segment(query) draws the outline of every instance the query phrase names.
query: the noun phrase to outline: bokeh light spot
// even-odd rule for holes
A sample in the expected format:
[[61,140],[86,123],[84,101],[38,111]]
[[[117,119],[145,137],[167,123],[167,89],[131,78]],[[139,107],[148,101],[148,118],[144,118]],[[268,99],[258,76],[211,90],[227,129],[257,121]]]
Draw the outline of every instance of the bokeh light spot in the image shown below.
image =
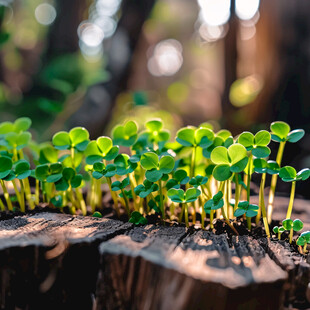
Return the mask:
[[38,5],[35,10],[35,17],[38,22],[39,23],[43,25],[49,25],[53,23],[57,15],[55,8],[50,4],[46,3],[41,3],[43,4]]

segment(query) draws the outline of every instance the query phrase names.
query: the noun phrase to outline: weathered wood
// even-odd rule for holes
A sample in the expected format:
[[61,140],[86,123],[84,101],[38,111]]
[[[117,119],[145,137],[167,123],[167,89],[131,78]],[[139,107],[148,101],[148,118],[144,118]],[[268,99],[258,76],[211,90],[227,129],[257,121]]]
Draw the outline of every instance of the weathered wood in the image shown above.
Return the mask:
[[33,216],[18,217],[0,222],[0,309],[91,309],[93,296],[95,289],[99,258],[98,247],[99,243],[125,231],[133,225],[112,220],[87,217],[74,217],[62,214],[41,213]]
[[182,228],[145,226],[145,228],[135,228],[124,235],[116,237],[100,245],[101,265],[97,290],[97,309],[189,309],[280,309],[282,304],[283,288],[287,275],[277,264],[273,262],[256,240],[247,236],[235,237],[230,245],[225,235],[215,235],[205,231],[197,231],[192,234],[188,233]]

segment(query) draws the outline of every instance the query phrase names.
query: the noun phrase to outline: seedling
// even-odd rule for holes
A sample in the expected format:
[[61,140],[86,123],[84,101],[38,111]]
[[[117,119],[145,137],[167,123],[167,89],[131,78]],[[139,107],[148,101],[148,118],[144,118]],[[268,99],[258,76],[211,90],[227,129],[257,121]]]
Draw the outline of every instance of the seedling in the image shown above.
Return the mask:
[[298,231],[302,230],[303,226],[303,222],[302,221],[298,219],[294,220],[294,221],[289,218],[288,218],[284,220],[283,219],[282,224],[284,229],[290,231],[289,240],[290,245],[292,243],[293,233],[294,231],[298,232]]
[[247,201],[242,201],[240,202],[239,202],[237,210],[234,212],[234,216],[239,217],[245,214],[246,216],[247,217],[251,217],[249,218],[256,216],[259,208],[257,205],[253,204],[251,204]]
[[113,128],[112,133],[112,137],[114,144],[126,147],[130,147],[136,142],[138,135],[138,126],[136,122],[132,121],[128,121],[123,125],[118,125]]
[[147,224],[147,219],[142,216],[144,215],[142,215],[138,212],[137,211],[133,211],[131,214],[131,216],[129,220],[129,222],[130,222],[137,225],[141,224],[143,225]]
[[279,240],[281,240],[281,235],[285,230],[286,229],[282,226],[278,227],[279,226],[275,226],[273,229],[273,231],[276,235],[277,234]]
[[156,148],[160,148],[162,147],[164,143],[168,141],[170,137],[170,134],[168,130],[163,129],[163,122],[159,119],[154,119],[145,123],[146,131],[142,133],[142,137],[144,135],[150,143],[151,142],[154,146],[154,144],[158,147]]
[[191,161],[190,168],[190,177],[194,177],[195,175],[196,154],[196,150],[198,146],[202,148],[206,148],[212,145],[214,139],[214,135],[213,131],[207,128],[202,127],[198,128],[190,126],[188,126],[188,127],[180,129],[177,133],[176,141],[182,145],[186,147],[188,147],[192,148],[192,153],[190,163]]
[[181,185],[183,185],[187,184],[190,180],[190,179],[188,176],[186,171],[182,169],[178,169],[180,170],[176,170],[173,175],[173,178],[168,180],[166,184],[166,188],[169,190],[170,188],[174,188],[179,189]]
[[142,198],[145,198],[152,193],[158,191],[159,187],[156,183],[151,182],[147,180],[144,180],[143,184],[139,184],[134,190],[135,194]]
[[[303,129],[297,129],[290,132],[290,126],[286,123],[281,121],[277,121],[272,123],[270,127],[271,131],[271,139],[276,142],[280,143],[276,159],[277,165],[281,166],[282,159],[286,142],[296,143],[303,137],[305,133]],[[268,222],[271,223],[271,219],[273,208],[273,204],[275,192],[277,181],[277,173],[272,176],[271,182],[268,201]]]
[[122,195],[124,199],[126,211],[129,217],[130,215],[130,210],[129,203],[127,197],[124,192],[124,190],[130,183],[129,179],[128,177],[120,181],[116,181],[112,183],[111,187],[112,191],[121,191]]
[[291,190],[290,199],[286,217],[288,219],[290,219],[293,208],[294,197],[295,195],[296,182],[300,180],[307,180],[310,176],[310,169],[306,168],[307,169],[303,169],[297,173],[295,169],[293,167],[289,166],[284,166],[286,167],[281,168],[279,172],[279,175],[281,179],[285,182],[290,182],[292,183]]
[[183,211],[184,213],[186,226],[189,227],[188,212],[188,203],[196,201],[199,196],[202,193],[196,188],[190,188],[184,192],[184,190],[171,188],[167,193],[168,196],[173,202],[180,203],[182,206],[180,217],[180,221],[181,221],[183,216]]
[[5,200],[10,211],[13,211],[13,206],[11,202],[7,188],[5,184],[4,179],[10,174],[13,164],[11,158],[10,158],[6,156],[1,156],[0,159],[0,182],[4,195]]
[[297,240],[296,243],[300,248],[303,247],[303,250],[300,251],[304,253],[302,254],[306,254],[307,252],[307,244],[309,244],[310,242],[310,231],[306,231],[302,233]]

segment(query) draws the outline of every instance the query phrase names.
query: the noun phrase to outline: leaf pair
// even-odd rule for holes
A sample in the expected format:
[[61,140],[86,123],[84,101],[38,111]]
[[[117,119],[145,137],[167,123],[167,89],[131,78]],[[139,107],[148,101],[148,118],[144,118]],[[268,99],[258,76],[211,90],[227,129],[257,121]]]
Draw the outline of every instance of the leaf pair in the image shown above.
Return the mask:
[[103,176],[109,178],[113,177],[116,173],[116,166],[113,164],[109,164],[106,166],[101,162],[95,162],[93,166],[93,170],[92,175],[95,179],[99,179],[103,177]]
[[192,126],[188,126],[185,128],[180,129],[177,133],[176,141],[182,145],[188,147],[195,147],[199,146],[202,148],[206,148],[212,145],[214,139],[214,135],[213,131],[207,128],[203,127],[197,128]]
[[129,222],[137,225],[140,224],[144,225],[148,223],[147,219],[142,216],[138,211],[133,211],[131,214],[131,216],[129,220]]
[[224,205],[223,195],[222,191],[219,191],[218,193],[214,195],[212,199],[208,200],[204,205],[204,209],[207,214],[210,214],[211,210],[216,210],[222,208]]
[[146,170],[145,177],[151,182],[155,182],[159,180],[163,177],[164,173],[165,174],[171,173],[174,168],[175,163],[173,157],[169,156],[163,156],[159,159],[158,155],[156,153],[152,152],[145,152],[141,157],[140,165]]
[[272,175],[274,174],[278,174],[280,170],[280,167],[276,161],[268,160],[267,162],[265,159],[261,158],[257,158],[253,160],[254,167],[254,171],[257,173],[267,173]]
[[147,136],[147,140],[153,143],[165,142],[169,140],[170,136],[170,134],[168,130],[164,130],[163,128],[163,124],[162,120],[158,119],[154,119],[145,123],[146,131],[141,134]]
[[234,216],[238,217],[244,215],[245,213],[246,217],[253,217],[257,215],[259,207],[256,205],[255,204],[251,204],[247,201],[242,201],[238,203],[238,206],[235,212],[234,211]]
[[300,246],[304,246],[305,244],[310,243],[310,231],[305,231],[307,232],[303,232],[297,240],[296,244]]
[[44,182],[53,183],[58,181],[63,177],[62,173],[63,169],[63,167],[61,163],[53,163],[49,164],[46,164],[40,165],[35,168],[35,176],[37,180]]
[[53,136],[52,141],[56,149],[60,150],[64,150],[72,148],[75,148],[76,150],[81,152],[85,150],[89,142],[89,134],[87,130],[85,128],[81,127],[76,127],[67,132],[65,131],[61,131],[57,133]]
[[180,185],[184,185],[188,183],[190,179],[189,178],[186,171],[182,169],[178,169],[180,170],[175,171],[173,175],[173,178],[168,180],[166,184],[166,188],[169,190],[171,188],[176,188],[176,189],[180,188]]
[[4,122],[0,124],[0,136],[3,135],[5,135],[12,132],[17,133],[21,133],[27,131],[30,127],[32,122],[30,118],[26,117],[22,117],[17,119],[16,119],[14,123],[10,122]]
[[189,181],[189,184],[193,186],[194,187],[198,187],[207,183],[208,181],[208,177],[204,177],[200,175],[198,175],[194,177]]
[[103,137],[100,137],[96,140],[90,142],[87,147],[85,151],[86,161],[87,164],[92,165],[96,162],[99,162],[103,160],[103,159],[109,161],[115,159],[115,158],[118,154],[119,147],[117,146],[113,146],[113,143],[111,138],[105,136],[101,136]]
[[212,144],[208,147],[203,149],[203,156],[209,159],[210,159],[211,153],[217,146],[224,146],[226,149],[234,143],[234,141],[230,131],[223,129],[216,133],[215,137]]
[[136,122],[132,121],[128,121],[123,125],[119,125],[115,126],[112,130],[112,136],[114,144],[121,145],[119,146],[129,147],[133,145],[136,141],[138,136],[138,126]]
[[279,172],[279,175],[281,179],[285,182],[292,182],[302,180],[307,180],[310,176],[310,169],[306,168],[301,170],[297,173],[296,171],[293,167],[289,166],[284,166],[286,167],[281,168]]
[[213,175],[216,180],[220,181],[224,181],[230,178],[233,173],[239,173],[243,171],[246,166],[248,162],[247,152],[244,146],[240,144],[233,144],[227,149],[222,146],[217,147],[212,151],[211,156],[212,161],[216,166],[213,171]]
[[5,156],[1,156],[0,159],[0,179],[3,179],[9,175],[11,171],[11,169],[13,165],[12,160],[10,157]]
[[20,160],[14,163],[11,171],[5,178],[6,181],[10,181],[16,178],[20,180],[24,179],[30,176],[31,175],[31,171],[29,162],[25,160]]
[[151,193],[157,191],[158,191],[159,188],[158,185],[147,180],[144,180],[143,184],[140,184],[136,187],[134,189],[135,194],[142,198],[148,197],[147,196]]
[[113,192],[114,191],[119,191],[126,188],[130,183],[128,176],[127,178],[126,178],[121,181],[117,181],[113,182],[111,186]]
[[116,174],[120,175],[120,176],[128,174],[133,172],[137,167],[137,163],[133,163],[130,159],[130,157],[126,154],[119,154],[114,160],[114,164],[116,167]]
[[8,149],[13,149],[20,150],[26,146],[27,146],[31,139],[31,133],[26,131],[27,132],[20,132],[18,133],[14,132],[10,132],[6,134],[3,140],[0,140],[0,145],[4,146]]
[[270,127],[271,131],[271,139],[276,142],[283,142],[287,141],[292,143],[296,143],[297,142],[303,137],[305,133],[303,129],[298,129],[291,131],[290,132],[290,127],[287,123],[280,121],[276,121],[278,122],[273,122]]
[[82,182],[82,176],[81,174],[77,174],[75,170],[74,169],[70,167],[67,167],[63,169],[62,174],[62,178],[55,183],[56,189],[56,190],[60,191],[64,191],[68,189],[71,185],[72,188],[76,188],[80,186]]
[[303,227],[303,222],[301,220],[297,219],[294,220],[294,221],[290,219],[286,219],[282,221],[282,225],[285,230],[290,230],[292,229],[297,232],[301,230]]
[[243,132],[238,138],[238,143],[239,143],[245,147],[247,151],[251,151],[254,156],[258,158],[264,158],[269,156],[271,152],[268,146],[270,142],[271,138],[271,136],[269,132],[264,130],[261,130],[255,134],[255,137],[252,133],[248,132]]
[[168,190],[167,194],[171,201],[178,203],[187,203],[195,201],[199,196],[201,194],[200,190],[199,190],[195,188],[190,188],[185,192],[183,191],[185,190],[172,188]]

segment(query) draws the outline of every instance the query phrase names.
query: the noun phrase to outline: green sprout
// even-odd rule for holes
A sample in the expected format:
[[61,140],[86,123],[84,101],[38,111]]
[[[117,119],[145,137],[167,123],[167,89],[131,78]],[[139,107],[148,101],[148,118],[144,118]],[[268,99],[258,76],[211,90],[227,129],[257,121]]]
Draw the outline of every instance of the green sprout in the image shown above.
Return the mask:
[[302,181],[307,180],[310,176],[310,169],[306,168],[301,170],[297,173],[295,169],[293,167],[289,166],[284,166],[286,167],[281,168],[279,172],[279,175],[281,179],[285,182],[290,182],[292,183],[290,197],[289,204],[286,217],[288,219],[290,218],[292,213],[294,200],[296,184],[297,181],[302,180]]
[[202,148],[206,148],[212,145],[214,139],[214,135],[213,131],[207,128],[202,127],[198,128],[190,126],[188,126],[188,127],[180,129],[177,133],[176,141],[182,145],[186,147],[188,147],[192,148],[192,152],[190,164],[190,177],[194,177],[195,175],[196,154],[197,148],[198,146]]
[[282,226],[278,227],[279,226],[275,226],[273,229],[273,232],[278,235],[278,239],[281,240],[281,235],[285,230],[286,229]]
[[124,190],[130,183],[129,178],[127,177],[121,181],[116,181],[112,183],[111,187],[112,191],[121,191],[125,204],[126,211],[129,217],[130,215],[130,209],[128,200],[126,195],[124,191]]
[[286,219],[282,221],[282,225],[284,229],[290,231],[289,240],[290,245],[292,243],[293,233],[294,231],[297,232],[301,230],[302,230],[303,226],[303,222],[301,220],[297,219],[294,220],[294,221],[289,218]]
[[251,204],[247,201],[240,201],[238,205],[238,207],[234,213],[234,216],[239,217],[245,214],[246,216],[247,217],[251,217],[249,218],[256,216],[259,208],[257,205],[253,204]]
[[[281,166],[282,159],[286,142],[295,143],[299,141],[303,137],[305,133],[303,129],[298,129],[290,131],[290,127],[287,123],[280,121],[276,121],[278,122],[274,122],[270,125],[271,133],[271,139],[276,142],[280,143],[276,159],[277,165]],[[273,204],[277,182],[277,173],[272,176],[271,182],[268,201],[268,222],[271,223],[271,218],[273,210]]]
[[260,185],[259,194],[259,209],[256,218],[256,224],[258,224],[262,213],[263,221],[267,238],[270,238],[269,224],[268,223],[267,214],[265,205],[264,194],[265,183],[266,179],[266,175],[267,173],[272,175],[274,174],[278,174],[280,169],[280,168],[276,162],[271,160],[267,161],[265,159],[261,158],[257,158],[253,160],[254,168],[254,172],[262,174]]
[[167,174],[171,173],[174,168],[175,163],[173,157],[166,155],[159,158],[157,154],[153,152],[147,152],[142,155],[140,163],[142,167],[146,170],[145,176],[148,181],[153,182],[158,182],[160,199],[160,207],[163,219],[165,219],[165,213],[163,199],[162,183],[161,179]]
[[190,188],[186,190],[186,192],[183,191],[185,190],[172,188],[168,190],[167,194],[168,196],[173,202],[180,203],[182,206],[181,212],[179,220],[181,221],[184,213],[185,221],[186,226],[189,227],[188,212],[188,203],[196,201],[199,196],[202,193],[196,188]]
[[153,119],[145,123],[146,131],[142,133],[142,137],[145,136],[148,141],[157,146],[157,148],[161,148],[162,147],[164,143],[168,141],[170,137],[170,134],[168,130],[163,129],[163,122],[159,119]]
[[131,214],[131,216],[129,220],[129,222],[137,225],[141,224],[143,225],[147,224],[147,219],[142,216],[144,215],[142,215],[138,212],[137,211],[133,211]]
[[123,125],[116,125],[112,130],[112,137],[114,144],[126,147],[131,147],[136,142],[138,135],[138,126],[136,122],[132,121],[128,121]]
[[[11,158],[6,156],[1,156],[0,159],[0,182],[4,195],[5,200],[10,211],[13,211],[13,206],[11,202],[10,198],[4,179],[10,174],[13,164]],[[1,207],[3,208],[2,204]]]
[[140,184],[136,186],[134,190],[135,194],[142,198],[145,198],[152,193],[158,191],[159,187],[156,183],[151,182],[147,180],[144,180],[143,184]]
[[310,231],[306,231],[302,233],[301,234],[297,240],[296,243],[299,247],[303,247],[303,254],[306,254],[307,252],[307,244],[309,244],[310,242]]
[[173,178],[169,179],[166,184],[166,188],[169,190],[170,188],[174,188],[179,189],[181,185],[183,185],[187,184],[190,180],[190,179],[188,176],[186,171],[182,169],[177,169],[173,174]]

